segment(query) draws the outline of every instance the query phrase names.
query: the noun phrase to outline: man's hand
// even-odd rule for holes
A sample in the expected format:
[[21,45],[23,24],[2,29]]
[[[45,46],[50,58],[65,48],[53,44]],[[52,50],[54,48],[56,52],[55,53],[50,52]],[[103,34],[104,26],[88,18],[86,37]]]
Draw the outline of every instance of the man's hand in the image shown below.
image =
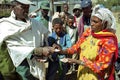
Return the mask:
[[42,55],[43,49],[42,47],[39,47],[34,49],[34,54],[37,55]]
[[54,52],[54,48],[52,47],[44,47],[43,50],[42,54],[46,56],[48,56]]
[[40,55],[49,56],[50,54],[54,52],[54,48],[52,47],[38,47],[40,48],[35,48],[34,51],[35,56],[36,55]]
[[80,65],[84,65],[84,62],[82,60],[78,60],[69,58],[66,59],[68,59],[68,63],[75,63]]
[[51,46],[55,49],[62,50],[61,46],[57,44],[54,44]]

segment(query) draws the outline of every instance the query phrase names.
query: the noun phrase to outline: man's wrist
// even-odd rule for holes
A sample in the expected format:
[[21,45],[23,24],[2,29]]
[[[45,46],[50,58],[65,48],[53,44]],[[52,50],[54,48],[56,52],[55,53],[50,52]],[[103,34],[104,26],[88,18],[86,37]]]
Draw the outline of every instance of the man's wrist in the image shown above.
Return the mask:
[[43,55],[43,48],[41,47],[37,48],[34,49],[34,54],[37,55]]

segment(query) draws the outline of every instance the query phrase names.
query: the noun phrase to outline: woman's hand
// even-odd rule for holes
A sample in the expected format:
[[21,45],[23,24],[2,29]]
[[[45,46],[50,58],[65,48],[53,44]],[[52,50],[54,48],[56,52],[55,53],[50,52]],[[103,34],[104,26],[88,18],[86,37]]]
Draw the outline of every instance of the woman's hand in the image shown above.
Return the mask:
[[75,63],[76,63],[76,60],[71,58],[63,58],[59,60],[65,63],[72,63],[70,64]]
[[82,60],[78,60],[69,58],[66,59],[68,59],[68,63],[75,63],[80,65],[84,65],[84,62]]
[[77,63],[77,60],[76,59],[68,58],[66,59],[68,59],[68,63]]

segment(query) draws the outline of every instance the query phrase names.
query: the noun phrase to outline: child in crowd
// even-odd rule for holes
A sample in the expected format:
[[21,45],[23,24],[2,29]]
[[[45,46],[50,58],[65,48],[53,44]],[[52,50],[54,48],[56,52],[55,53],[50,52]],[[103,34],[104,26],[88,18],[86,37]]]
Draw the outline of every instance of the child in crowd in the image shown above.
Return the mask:
[[[53,24],[53,32],[49,35],[48,40],[49,47],[50,46],[54,46],[55,44],[59,45],[59,48],[60,46],[63,50],[69,47],[71,47],[71,40],[69,35],[64,32],[63,27],[63,20],[62,22],[61,18],[57,18],[53,19],[52,26]],[[52,55],[52,60],[50,59],[48,59],[49,64],[48,65],[48,72],[46,78],[46,80],[54,80],[55,78],[56,72],[59,71],[59,80],[66,80],[65,77],[67,70],[67,63],[64,63],[59,60],[66,57],[66,55],[59,54],[56,52],[55,51]]]
[[77,42],[78,36],[78,30],[76,26],[74,26],[74,22],[75,20],[74,16],[70,15],[71,16],[68,16],[67,26],[66,27],[66,31],[70,36],[72,44],[72,45],[75,44],[76,40]]
[[[72,45],[75,44],[78,39],[78,29],[75,25],[74,27],[74,23],[75,19],[73,15],[69,15],[68,18],[67,22],[66,31],[70,36],[71,41]],[[75,71],[75,64],[73,63],[70,67],[69,71],[68,72],[68,73],[72,73],[70,72]],[[78,59],[78,54],[75,54],[71,56],[73,57],[71,58]],[[76,64],[76,66],[77,66],[77,65]]]
[[65,14],[64,12],[61,12],[59,15],[63,22],[64,22],[63,27],[65,28],[67,24],[67,20],[68,18]]

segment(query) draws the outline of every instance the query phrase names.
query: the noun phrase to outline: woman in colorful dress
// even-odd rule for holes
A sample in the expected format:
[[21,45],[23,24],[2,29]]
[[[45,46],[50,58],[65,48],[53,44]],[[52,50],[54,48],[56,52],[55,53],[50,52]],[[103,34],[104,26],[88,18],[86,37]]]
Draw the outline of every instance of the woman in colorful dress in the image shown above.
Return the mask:
[[114,64],[117,58],[118,54],[118,44],[117,39],[115,33],[116,29],[115,23],[115,19],[111,11],[106,8],[100,7],[101,6],[96,6],[93,10],[91,18],[91,27],[86,30],[83,34],[81,38],[79,38],[79,39],[72,47],[65,50],[59,50],[63,53],[73,54],[78,52],[80,53],[80,57],[79,60],[72,59],[68,58],[67,59],[69,63],[75,63],[80,64],[78,69],[77,80],[114,80]]

